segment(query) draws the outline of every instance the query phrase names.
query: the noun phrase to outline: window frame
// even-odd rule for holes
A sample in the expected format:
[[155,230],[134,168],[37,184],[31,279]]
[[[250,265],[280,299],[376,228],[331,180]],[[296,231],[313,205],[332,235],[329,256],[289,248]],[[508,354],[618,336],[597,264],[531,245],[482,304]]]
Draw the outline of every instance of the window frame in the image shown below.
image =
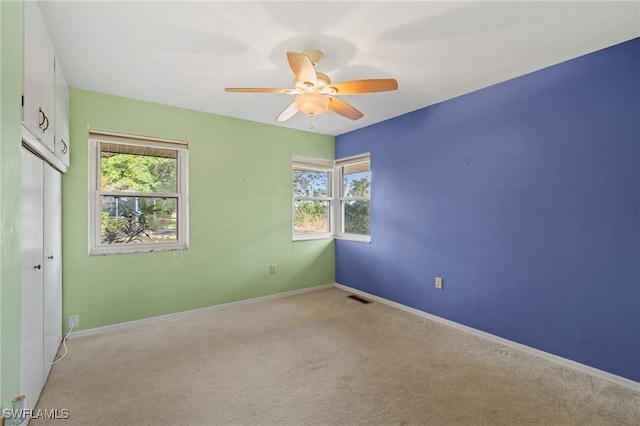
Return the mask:
[[[188,141],[182,141],[149,137],[94,130],[89,130],[89,179],[90,183],[89,230],[89,255],[97,255],[140,253],[188,249]],[[102,244],[101,231],[101,196],[176,198],[177,227],[176,228],[177,238],[176,242],[147,242],[123,244]],[[100,143],[107,143],[134,146],[169,149],[177,151],[176,160],[176,192],[102,191],[101,186],[101,170]]]
[[[368,235],[350,233],[344,232],[345,220],[344,207],[345,201],[369,201],[369,206],[371,206],[371,186],[368,196],[346,196],[344,193],[344,167],[361,163],[368,163],[370,175],[372,176],[371,165],[370,156],[370,152],[358,155],[337,159],[334,161],[335,179],[334,186],[338,188],[336,200],[336,205],[335,212],[336,216],[334,220],[337,225],[335,236],[336,239],[367,243],[371,243],[371,228]],[[372,177],[369,184],[372,185]],[[369,208],[369,220],[371,212]]]
[[[368,201],[371,207],[371,189],[369,196],[349,197],[345,196],[343,183],[345,166],[361,163],[368,163],[370,173],[371,169],[370,152],[358,155],[332,160],[294,155],[292,161],[292,170],[324,171],[329,173],[328,197],[309,197],[292,195],[292,241],[327,239],[333,238],[343,240],[367,243],[371,243],[371,232],[367,235],[348,233],[344,232],[344,201]],[[295,226],[296,200],[324,201],[329,202],[329,232],[310,234],[295,234]]]
[[[333,160],[331,160],[294,155],[292,163],[292,172],[296,170],[300,170],[322,172],[328,172],[328,180],[327,185],[328,195],[325,197],[294,195],[292,189],[292,219],[291,223],[292,237],[292,241],[297,241],[327,239],[332,238],[334,234],[334,175]],[[297,234],[295,231],[296,201],[323,201],[328,202],[329,207],[328,218],[328,232],[321,233]]]

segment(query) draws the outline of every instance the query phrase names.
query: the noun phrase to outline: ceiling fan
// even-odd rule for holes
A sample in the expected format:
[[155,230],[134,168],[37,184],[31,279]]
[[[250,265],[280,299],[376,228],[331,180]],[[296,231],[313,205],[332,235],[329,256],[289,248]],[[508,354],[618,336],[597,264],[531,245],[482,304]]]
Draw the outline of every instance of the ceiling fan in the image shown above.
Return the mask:
[[352,105],[336,97],[336,95],[349,95],[397,90],[398,84],[395,79],[377,79],[357,80],[332,83],[330,79],[326,74],[316,71],[315,67],[323,57],[323,53],[317,50],[308,50],[301,53],[287,52],[287,57],[290,67],[294,74],[294,89],[267,88],[225,88],[225,92],[260,93],[279,93],[295,95],[294,101],[281,112],[275,119],[279,122],[286,121],[299,111],[310,116],[314,116],[322,114],[329,110],[349,119],[354,120],[362,118],[363,114]]

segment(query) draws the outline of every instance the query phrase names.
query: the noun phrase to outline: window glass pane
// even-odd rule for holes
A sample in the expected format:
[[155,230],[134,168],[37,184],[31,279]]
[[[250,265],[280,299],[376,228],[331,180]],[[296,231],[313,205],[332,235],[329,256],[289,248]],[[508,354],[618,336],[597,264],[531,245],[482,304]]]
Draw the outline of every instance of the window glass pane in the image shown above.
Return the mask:
[[[348,197],[354,197],[361,196],[365,197],[370,196],[370,188],[371,174],[370,170],[358,170],[349,172],[347,167],[344,167],[343,172],[343,196]],[[368,162],[367,164],[366,163],[368,169]]]
[[351,200],[351,201],[342,201],[342,209],[344,221],[343,225],[344,229],[343,232],[347,233],[365,235],[370,235],[370,200]]
[[[158,192],[177,192],[177,152],[172,150],[103,143],[100,151],[101,171],[100,187],[104,191]],[[137,150],[151,155],[145,155],[127,152],[126,148],[133,152]]]
[[330,232],[330,201],[295,200],[294,234],[303,234],[326,233]]
[[326,197],[331,195],[329,192],[330,172],[303,170],[293,170],[293,179],[294,195],[298,196],[315,197]]
[[120,244],[177,242],[177,198],[127,197],[101,196],[101,244]]

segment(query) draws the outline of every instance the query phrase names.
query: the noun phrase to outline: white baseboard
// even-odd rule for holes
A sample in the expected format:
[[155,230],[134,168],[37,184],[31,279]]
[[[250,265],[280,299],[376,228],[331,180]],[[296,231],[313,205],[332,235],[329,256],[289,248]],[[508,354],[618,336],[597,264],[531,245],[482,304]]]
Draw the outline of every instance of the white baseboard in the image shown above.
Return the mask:
[[508,347],[528,353],[561,365],[614,383],[636,392],[640,393],[640,383],[605,371],[552,354],[494,335],[465,325],[430,314],[408,306],[343,285],[335,282],[335,287],[402,310],[437,322]]
[[83,330],[76,331],[69,334],[68,339],[71,339],[85,336],[106,333],[111,331],[129,328],[139,325],[163,321],[165,320],[191,316],[213,311],[220,310],[243,305],[257,303],[269,300],[291,296],[320,290],[334,287],[335,283],[327,284],[300,289],[249,299],[206,307],[187,311],[157,316],[110,325]]

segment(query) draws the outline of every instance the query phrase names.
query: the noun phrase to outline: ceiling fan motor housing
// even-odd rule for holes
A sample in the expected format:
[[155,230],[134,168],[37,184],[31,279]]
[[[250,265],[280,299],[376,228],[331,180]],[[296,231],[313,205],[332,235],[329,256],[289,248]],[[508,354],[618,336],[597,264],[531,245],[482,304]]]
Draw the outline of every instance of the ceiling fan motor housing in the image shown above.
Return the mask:
[[314,66],[318,64],[324,56],[322,52],[318,50],[312,49],[310,50],[305,50],[302,54],[306,55]]

